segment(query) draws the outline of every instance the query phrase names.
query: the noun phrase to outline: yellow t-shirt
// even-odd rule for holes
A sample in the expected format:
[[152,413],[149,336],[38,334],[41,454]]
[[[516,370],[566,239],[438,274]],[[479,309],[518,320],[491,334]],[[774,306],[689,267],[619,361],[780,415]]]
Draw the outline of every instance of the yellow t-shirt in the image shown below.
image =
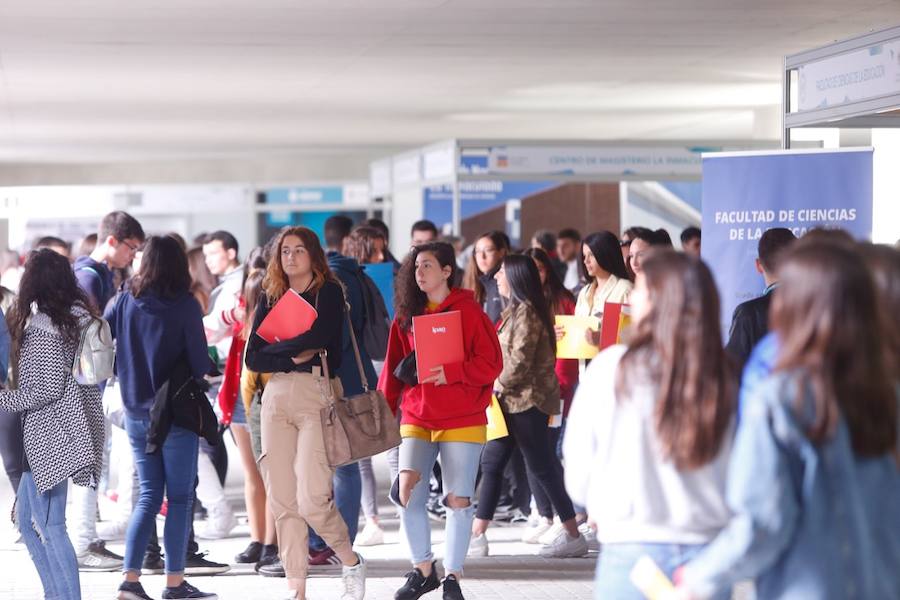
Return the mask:
[[486,444],[486,425],[480,425],[444,430],[429,430],[416,425],[406,424],[402,424],[400,428],[401,436],[404,437],[415,438],[434,443],[443,442],[465,442],[482,444]]
[[[430,430],[416,425],[406,424],[402,424],[400,428],[401,436],[406,437],[415,438],[434,443],[443,442],[462,442],[486,444],[486,425],[481,425],[443,430]],[[426,306],[427,311],[432,312],[436,310],[440,305],[436,303],[428,302]]]

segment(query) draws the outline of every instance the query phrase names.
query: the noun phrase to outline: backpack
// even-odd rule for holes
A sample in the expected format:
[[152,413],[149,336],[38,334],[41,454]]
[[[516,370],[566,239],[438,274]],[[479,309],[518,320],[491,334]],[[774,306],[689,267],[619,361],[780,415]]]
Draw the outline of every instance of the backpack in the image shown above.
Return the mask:
[[81,385],[95,385],[112,377],[114,372],[115,348],[109,325],[103,318],[93,318],[82,328],[79,344],[74,359],[72,370],[73,378]]
[[360,270],[356,275],[359,280],[364,302],[364,313],[365,319],[362,334],[362,342],[365,349],[370,358],[377,361],[385,360],[391,320],[383,298],[374,281],[366,274]]

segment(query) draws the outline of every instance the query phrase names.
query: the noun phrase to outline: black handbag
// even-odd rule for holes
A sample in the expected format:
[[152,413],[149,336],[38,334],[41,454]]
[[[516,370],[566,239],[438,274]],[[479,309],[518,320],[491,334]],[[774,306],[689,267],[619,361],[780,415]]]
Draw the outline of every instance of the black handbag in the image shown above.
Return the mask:
[[394,369],[393,374],[397,379],[409,386],[412,387],[418,384],[418,379],[416,359],[416,353],[414,349],[400,361]]

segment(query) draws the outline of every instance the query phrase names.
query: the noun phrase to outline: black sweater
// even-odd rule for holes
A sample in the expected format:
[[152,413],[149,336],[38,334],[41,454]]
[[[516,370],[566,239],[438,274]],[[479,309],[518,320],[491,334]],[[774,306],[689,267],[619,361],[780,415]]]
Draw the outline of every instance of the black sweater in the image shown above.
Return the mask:
[[316,308],[318,315],[309,331],[294,338],[270,344],[255,333],[257,329],[271,309],[266,295],[262,293],[254,315],[252,331],[246,346],[246,364],[251,370],[262,373],[287,372],[312,372],[313,367],[321,367],[321,361],[318,355],[306,362],[298,365],[291,359],[306,350],[324,348],[327,352],[328,364],[332,377],[336,376],[337,369],[340,367],[342,350],[341,345],[344,321],[344,299],[341,287],[335,282],[327,281],[318,292],[307,292],[301,296]]

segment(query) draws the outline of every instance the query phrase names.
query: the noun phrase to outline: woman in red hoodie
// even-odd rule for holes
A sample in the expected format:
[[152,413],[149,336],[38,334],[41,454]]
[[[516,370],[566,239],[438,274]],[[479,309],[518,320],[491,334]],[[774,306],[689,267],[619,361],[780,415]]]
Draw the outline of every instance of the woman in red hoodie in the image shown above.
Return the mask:
[[[395,600],[414,600],[440,586],[431,549],[430,528],[426,507],[429,474],[439,454],[441,459],[445,497],[443,502],[447,509],[443,591],[443,600],[463,600],[459,582],[468,547],[474,512],[472,501],[481,452],[486,440],[486,409],[490,402],[493,383],[502,370],[502,355],[495,328],[470,291],[450,287],[457,273],[454,251],[449,244],[438,242],[413,247],[398,273],[395,295],[396,316],[391,328],[386,358],[379,385],[395,412],[402,400],[401,443],[399,461],[399,475],[391,490],[391,498],[401,509],[403,528],[412,556],[413,570],[406,575],[407,581],[395,594]],[[415,350],[412,318],[419,315],[459,310],[463,326],[464,361],[438,366],[429,373],[418,373],[415,382],[404,382],[393,373],[403,360]]]

